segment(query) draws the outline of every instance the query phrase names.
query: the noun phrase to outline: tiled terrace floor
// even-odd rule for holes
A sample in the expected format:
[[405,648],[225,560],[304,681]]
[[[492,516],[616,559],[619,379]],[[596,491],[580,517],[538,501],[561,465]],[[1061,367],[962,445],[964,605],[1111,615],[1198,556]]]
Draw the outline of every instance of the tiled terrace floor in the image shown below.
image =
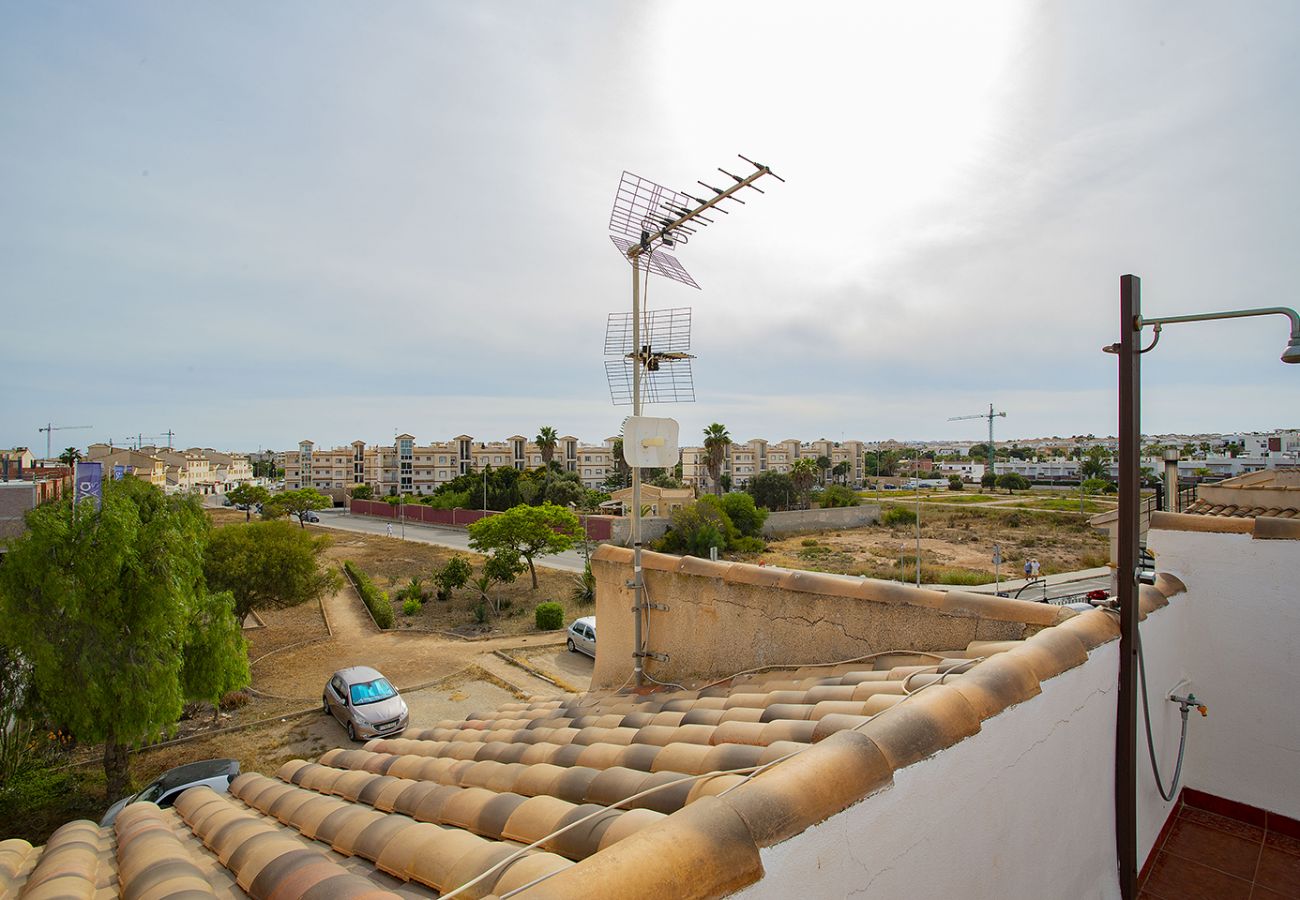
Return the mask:
[[[1221,801],[1184,798],[1162,844],[1157,846],[1139,897],[1149,900],[1276,900],[1300,898],[1300,832],[1295,822],[1247,808],[1236,810]],[[1191,805],[1216,806],[1218,813]]]

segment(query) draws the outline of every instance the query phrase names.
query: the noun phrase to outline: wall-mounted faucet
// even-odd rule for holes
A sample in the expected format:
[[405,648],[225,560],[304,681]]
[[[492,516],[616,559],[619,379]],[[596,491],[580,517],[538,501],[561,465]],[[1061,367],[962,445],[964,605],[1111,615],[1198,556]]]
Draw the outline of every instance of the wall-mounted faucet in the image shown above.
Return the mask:
[[1204,717],[1208,717],[1208,707],[1204,704],[1200,702],[1193,692],[1189,691],[1187,695],[1183,696],[1171,694],[1168,699],[1172,702],[1178,703],[1180,707],[1180,714],[1185,721],[1190,708],[1194,708]]

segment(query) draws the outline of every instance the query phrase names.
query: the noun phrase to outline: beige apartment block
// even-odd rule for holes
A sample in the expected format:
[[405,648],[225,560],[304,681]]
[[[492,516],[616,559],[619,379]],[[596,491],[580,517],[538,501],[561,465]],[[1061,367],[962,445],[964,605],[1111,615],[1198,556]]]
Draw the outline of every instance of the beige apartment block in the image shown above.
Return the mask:
[[[828,479],[859,486],[863,483],[865,443],[857,440],[836,442],[823,439],[804,443],[792,438],[773,443],[761,438],[755,438],[743,443],[735,442],[727,446],[719,475],[729,475],[734,489],[741,489],[754,477],[768,471],[788,473],[796,459],[827,456],[834,466],[846,460],[850,465],[850,472],[844,477],[829,475]],[[683,483],[701,490],[712,490],[716,487],[709,477],[707,465],[708,452],[702,447],[682,447]]]
[[[391,445],[368,445],[359,440],[346,447],[319,450],[311,440],[301,441],[297,450],[284,453],[285,485],[287,489],[309,486],[321,491],[340,490],[368,484],[377,495],[429,494],[461,475],[486,469],[508,467],[522,471],[543,466],[543,454],[534,442],[519,434],[501,441],[485,442],[463,434],[443,442],[420,445],[412,434],[399,434]],[[585,486],[599,489],[613,468],[612,437],[602,446],[585,445],[570,434],[558,439],[551,458],[567,471],[577,473]]]
[[90,444],[87,451],[87,461],[102,462],[104,477],[111,478],[115,467],[122,466],[125,474],[147,481],[161,489],[166,489],[168,484],[167,465],[161,458],[142,452],[124,448],[116,448],[106,444]]
[[247,455],[225,453],[208,448],[191,448],[185,453],[200,455],[208,460],[210,473],[214,483],[220,491],[251,481],[253,477],[251,463]]

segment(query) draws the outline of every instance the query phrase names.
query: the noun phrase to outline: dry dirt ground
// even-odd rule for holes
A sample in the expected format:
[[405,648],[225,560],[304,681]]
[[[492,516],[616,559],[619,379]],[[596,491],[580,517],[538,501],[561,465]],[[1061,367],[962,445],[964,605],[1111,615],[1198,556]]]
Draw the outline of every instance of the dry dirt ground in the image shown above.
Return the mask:
[[[938,497],[921,505],[921,551],[924,582],[934,584],[980,584],[993,581],[992,549],[995,542],[1002,546],[1002,574],[1018,572],[1026,559],[1038,558],[1044,575],[1095,567],[1107,563],[1107,539],[1076,512],[1031,510],[1009,505],[944,505]],[[901,554],[905,580],[913,576],[916,554],[916,525],[907,523],[793,536],[770,543],[766,552],[738,557],[780,566],[890,579],[899,578]],[[881,503],[885,511],[897,505],[914,512],[914,502]],[[1010,500],[1014,505],[1034,501],[1022,496]]]

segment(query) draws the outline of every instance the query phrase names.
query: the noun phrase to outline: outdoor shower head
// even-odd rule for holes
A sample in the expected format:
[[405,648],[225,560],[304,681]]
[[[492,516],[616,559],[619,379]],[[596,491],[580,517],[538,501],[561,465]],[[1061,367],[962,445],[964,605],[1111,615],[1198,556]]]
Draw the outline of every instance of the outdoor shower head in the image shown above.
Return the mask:
[[1300,333],[1293,332],[1290,340],[1286,348],[1280,358],[1283,363],[1300,364]]

